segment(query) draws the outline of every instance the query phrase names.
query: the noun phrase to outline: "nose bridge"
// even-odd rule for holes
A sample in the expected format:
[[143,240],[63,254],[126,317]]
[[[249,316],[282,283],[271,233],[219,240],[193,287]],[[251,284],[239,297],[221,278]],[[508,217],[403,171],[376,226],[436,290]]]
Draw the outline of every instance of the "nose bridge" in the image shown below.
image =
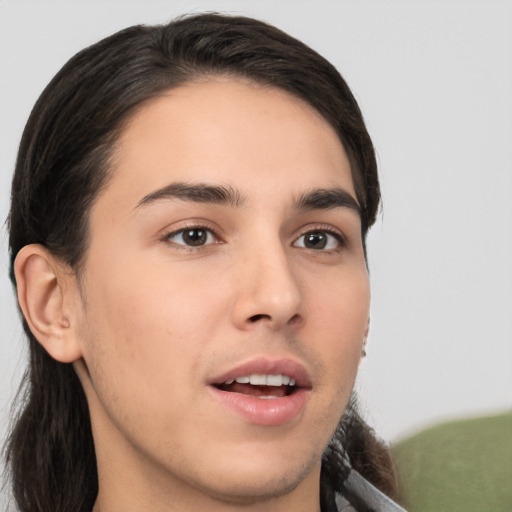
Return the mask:
[[244,251],[240,272],[240,284],[237,296],[237,311],[238,321],[246,325],[251,325],[258,321],[269,323],[275,328],[286,324],[300,315],[301,297],[300,283],[291,265],[290,256],[278,234],[258,237],[258,243],[253,244]]

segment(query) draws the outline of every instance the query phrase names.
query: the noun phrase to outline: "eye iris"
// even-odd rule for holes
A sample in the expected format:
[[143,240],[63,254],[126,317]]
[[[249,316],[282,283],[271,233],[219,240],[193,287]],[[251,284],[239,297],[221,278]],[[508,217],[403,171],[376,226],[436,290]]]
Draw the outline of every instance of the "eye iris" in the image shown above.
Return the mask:
[[325,233],[321,232],[311,232],[307,234],[306,233],[304,243],[305,247],[315,249],[322,249],[326,247],[327,243],[327,237]]
[[183,231],[183,239],[186,244],[192,246],[198,246],[202,245],[206,242],[207,238],[207,234],[206,230],[200,229],[194,228],[196,229],[191,229]]

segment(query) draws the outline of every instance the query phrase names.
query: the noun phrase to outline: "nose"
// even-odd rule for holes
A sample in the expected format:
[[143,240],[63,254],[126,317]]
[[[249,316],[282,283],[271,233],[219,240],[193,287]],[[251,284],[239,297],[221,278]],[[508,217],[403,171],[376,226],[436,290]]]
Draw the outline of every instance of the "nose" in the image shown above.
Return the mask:
[[237,274],[236,295],[235,304],[233,309],[234,321],[237,327],[243,330],[249,330],[263,324],[274,331],[287,326],[298,325],[303,321],[302,300],[302,295],[299,281],[292,268],[284,247],[279,243],[262,246],[243,257]]

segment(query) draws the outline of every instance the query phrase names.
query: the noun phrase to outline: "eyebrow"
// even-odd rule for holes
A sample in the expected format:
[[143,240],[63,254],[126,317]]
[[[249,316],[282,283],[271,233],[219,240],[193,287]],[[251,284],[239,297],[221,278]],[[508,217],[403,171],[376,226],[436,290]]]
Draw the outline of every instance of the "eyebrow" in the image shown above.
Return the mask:
[[203,184],[190,184],[179,182],[172,183],[162,188],[148,194],[139,201],[136,208],[150,204],[150,203],[164,199],[178,199],[195,202],[232,206],[233,207],[241,207],[244,201],[240,193],[231,187],[227,186],[218,186]]
[[329,209],[340,207],[348,208],[356,212],[361,218],[361,209],[358,203],[351,194],[341,188],[330,188],[316,189],[303,193],[296,202],[296,208],[300,210]]
[[[189,184],[181,182],[175,182],[161,188],[146,195],[137,203],[136,208],[148,205],[154,202],[166,199],[177,199],[201,203],[225,205],[237,208],[243,206],[246,202],[239,191],[229,186],[198,184]],[[361,216],[361,210],[357,202],[350,193],[341,188],[329,188],[315,189],[302,193],[295,202],[294,206],[295,210],[321,210],[343,207],[351,209]]]

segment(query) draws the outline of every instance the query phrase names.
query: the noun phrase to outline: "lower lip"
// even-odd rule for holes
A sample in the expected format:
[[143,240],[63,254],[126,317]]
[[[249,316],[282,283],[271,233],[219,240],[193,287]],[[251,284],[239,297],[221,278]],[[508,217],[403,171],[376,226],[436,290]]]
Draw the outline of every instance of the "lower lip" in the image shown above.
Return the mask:
[[209,388],[216,398],[233,411],[251,423],[259,425],[272,426],[276,426],[284,424],[299,416],[303,410],[307,402],[309,395],[309,390],[303,388],[296,391],[290,395],[284,397],[269,399],[261,399],[256,397],[233,392],[228,392],[218,389],[213,386],[209,386]]

